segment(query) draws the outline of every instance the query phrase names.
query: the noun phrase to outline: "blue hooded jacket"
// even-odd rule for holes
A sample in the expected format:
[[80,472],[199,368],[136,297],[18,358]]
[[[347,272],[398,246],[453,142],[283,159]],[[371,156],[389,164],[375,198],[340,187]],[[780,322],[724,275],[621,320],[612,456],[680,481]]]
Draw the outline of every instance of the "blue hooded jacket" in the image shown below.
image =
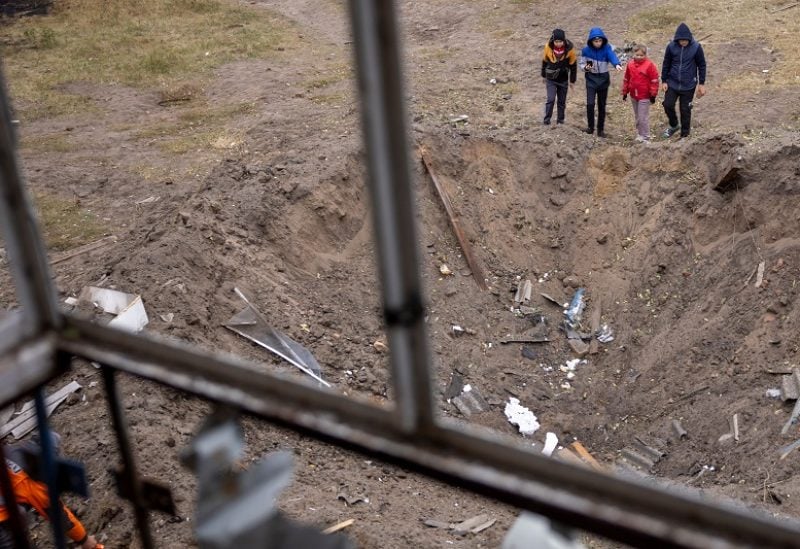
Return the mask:
[[[673,40],[666,47],[661,73],[661,80],[670,87],[678,91],[687,91],[693,89],[699,84],[705,84],[706,74],[706,62],[703,49],[699,42],[695,41],[689,28],[684,22],[677,27]],[[678,40],[689,40],[687,47],[681,47]]]
[[[598,88],[604,88],[610,86],[610,79],[609,72],[611,68],[618,66],[620,62],[603,31],[600,27],[595,27],[590,30],[587,41],[587,45],[582,48],[579,64],[579,68],[584,72],[586,78],[587,86]],[[595,48],[592,44],[592,40],[598,37],[604,39],[600,48]],[[586,71],[587,61],[591,61],[590,69]]]

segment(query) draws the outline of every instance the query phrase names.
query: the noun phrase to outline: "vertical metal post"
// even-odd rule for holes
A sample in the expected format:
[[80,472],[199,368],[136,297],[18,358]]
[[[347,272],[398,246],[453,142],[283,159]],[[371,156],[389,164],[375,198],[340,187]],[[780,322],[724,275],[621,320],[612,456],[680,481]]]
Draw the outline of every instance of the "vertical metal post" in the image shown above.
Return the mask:
[[16,499],[8,470],[5,464],[5,446],[0,442],[0,460],[2,460],[2,467],[0,467],[0,489],[2,490],[3,504],[7,511],[9,516],[9,521],[14,542],[14,547],[21,549],[31,549],[30,541],[27,536],[26,529],[23,518],[17,505]]
[[115,379],[115,371],[111,368],[103,365],[102,373],[107,394],[109,409],[112,417],[112,421],[123,462],[122,481],[128,483],[129,491],[134,508],[137,525],[141,538],[142,546],[146,549],[153,549],[154,547],[148,519],[148,512],[144,504],[141,481],[138,476],[135,460],[128,434],[127,428]]
[[3,77],[0,69],[0,225],[8,252],[10,266],[24,317],[24,332],[28,335],[36,334],[60,324],[61,317],[56,303],[56,295],[53,287],[47,258],[29,197],[25,190],[19,170],[15,150],[16,142],[11,122],[8,97]]
[[52,527],[55,546],[59,549],[66,549],[65,533],[63,527],[59,488],[57,475],[58,475],[55,452],[53,441],[47,421],[45,398],[43,388],[38,388],[34,399],[41,447],[42,463],[44,471],[44,478],[48,488],[50,507],[48,515]]
[[350,4],[362,111],[362,124],[368,161],[368,178],[371,191],[377,248],[383,289],[384,312],[392,362],[394,387],[401,426],[407,430],[426,429],[434,424],[429,348],[425,326],[415,224],[415,211],[412,190],[406,126],[406,116],[395,8],[391,0],[351,0]]

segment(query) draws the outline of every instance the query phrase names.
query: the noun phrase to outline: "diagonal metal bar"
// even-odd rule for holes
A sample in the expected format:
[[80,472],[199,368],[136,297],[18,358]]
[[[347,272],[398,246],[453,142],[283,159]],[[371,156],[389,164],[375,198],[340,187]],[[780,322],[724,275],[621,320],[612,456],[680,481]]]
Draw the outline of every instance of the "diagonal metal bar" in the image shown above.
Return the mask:
[[602,474],[546,458],[504,437],[447,424],[411,434],[387,411],[312,387],[260,372],[242,362],[193,352],[148,337],[146,345],[140,337],[68,317],[68,334],[61,347],[68,352],[232,406],[316,438],[385,459],[461,487],[467,487],[497,499],[628,544],[644,547],[708,547],[712,537],[716,546],[792,547],[800,535],[800,525],[792,521],[779,521],[734,507],[707,503],[694,496],[665,491],[644,483]]
[[368,180],[372,198],[372,208],[383,291],[384,313],[388,334],[396,403],[401,423],[407,430],[424,429],[433,425],[434,420],[428,337],[425,328],[416,234],[414,201],[411,189],[411,177],[407,138],[403,80],[401,74],[399,43],[394,5],[391,1],[351,0],[350,5],[362,108],[362,124],[368,164]]
[[123,468],[120,481],[126,483],[127,493],[131,494],[131,500],[134,507],[136,521],[142,544],[145,549],[153,549],[154,545],[149,523],[148,512],[144,502],[141,480],[138,473],[132,446],[128,434],[128,430],[115,377],[115,371],[106,366],[102,366],[102,374],[106,390],[109,409],[123,463]]
[[12,126],[5,83],[0,69],[0,225],[8,252],[10,267],[24,318],[24,330],[27,335],[37,334],[48,328],[57,326],[60,319],[46,254],[36,221],[30,199],[24,187],[15,151],[16,141]]

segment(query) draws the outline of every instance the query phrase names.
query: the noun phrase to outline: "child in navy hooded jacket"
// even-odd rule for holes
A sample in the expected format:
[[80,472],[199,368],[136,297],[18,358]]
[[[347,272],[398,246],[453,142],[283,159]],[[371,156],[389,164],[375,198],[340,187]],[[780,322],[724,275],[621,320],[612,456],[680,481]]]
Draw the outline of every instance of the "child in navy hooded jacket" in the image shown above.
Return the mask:
[[665,98],[663,103],[670,125],[664,132],[664,138],[671,137],[679,128],[675,107],[678,100],[680,101],[680,131],[681,137],[688,137],[690,133],[692,104],[695,90],[699,98],[705,94],[706,62],[703,49],[699,42],[695,41],[689,28],[684,22],[677,27],[673,40],[666,47],[661,73],[662,89],[665,93]]
[[622,70],[620,62],[600,27],[595,27],[590,30],[586,46],[582,48],[579,66],[584,72],[586,80],[587,96],[587,117],[588,125],[586,132],[590,134],[594,133],[595,127],[594,107],[596,101],[598,106],[597,125],[597,135],[605,138],[604,127],[608,92],[610,85],[609,68],[613,67],[618,71]]

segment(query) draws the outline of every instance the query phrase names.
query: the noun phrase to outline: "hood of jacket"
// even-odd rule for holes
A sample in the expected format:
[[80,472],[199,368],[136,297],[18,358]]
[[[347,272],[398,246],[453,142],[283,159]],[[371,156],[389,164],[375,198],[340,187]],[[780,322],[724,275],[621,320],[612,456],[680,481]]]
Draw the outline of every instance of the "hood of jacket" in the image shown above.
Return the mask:
[[674,41],[683,40],[689,40],[690,42],[693,40],[693,36],[689,28],[685,23],[681,23],[677,28],[674,37]]
[[603,31],[601,27],[593,27],[590,31],[588,36],[587,43],[588,46],[593,47],[592,40],[599,37],[603,39],[603,43],[601,47],[605,46],[609,42]]

